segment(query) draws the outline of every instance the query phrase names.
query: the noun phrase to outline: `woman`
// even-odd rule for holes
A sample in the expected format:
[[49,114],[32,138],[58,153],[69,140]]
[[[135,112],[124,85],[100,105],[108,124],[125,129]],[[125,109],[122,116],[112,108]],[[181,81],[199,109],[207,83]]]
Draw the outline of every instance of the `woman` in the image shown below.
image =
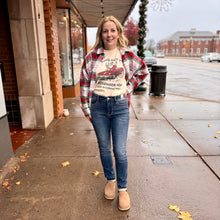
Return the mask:
[[112,16],[108,16],[103,18],[98,27],[95,44],[92,49],[85,58],[82,69],[80,80],[81,107],[85,115],[91,122],[94,128],[97,137],[102,165],[107,182],[104,191],[104,195],[106,199],[115,199],[116,180],[111,151],[111,138],[113,143],[113,150],[115,158],[118,191],[119,193],[119,204],[118,209],[124,211],[130,209],[130,199],[127,190],[127,169],[128,165],[126,148],[128,127],[129,123],[129,110],[128,108],[132,91],[136,87],[142,82],[148,73],[145,63],[127,48],[127,40],[124,35],[122,26],[118,20]]

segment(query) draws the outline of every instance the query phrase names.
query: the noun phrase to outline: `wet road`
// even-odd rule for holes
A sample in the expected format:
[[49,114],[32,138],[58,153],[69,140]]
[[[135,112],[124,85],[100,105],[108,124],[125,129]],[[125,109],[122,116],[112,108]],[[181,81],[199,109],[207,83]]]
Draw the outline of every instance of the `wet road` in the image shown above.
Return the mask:
[[166,65],[168,70],[167,77],[166,88],[166,92],[185,96],[198,98],[216,101],[220,102],[220,63],[216,62],[210,63],[203,63],[198,59],[169,58],[158,58],[156,62],[160,65]]

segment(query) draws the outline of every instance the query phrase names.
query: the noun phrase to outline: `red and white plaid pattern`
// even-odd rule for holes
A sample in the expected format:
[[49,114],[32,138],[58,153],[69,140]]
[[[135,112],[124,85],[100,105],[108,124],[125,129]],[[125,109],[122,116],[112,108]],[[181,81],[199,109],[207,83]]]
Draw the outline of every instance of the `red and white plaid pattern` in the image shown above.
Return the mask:
[[[90,111],[91,99],[93,91],[95,87],[96,79],[96,72],[97,68],[103,59],[104,57],[104,48],[100,48],[92,50],[88,53],[84,60],[82,67],[80,78],[80,91],[81,103],[81,107],[86,117],[90,115]],[[127,49],[123,48],[119,48],[122,57],[122,61],[124,66],[125,72],[125,78],[127,83],[128,103],[130,106],[131,94],[133,89],[138,87],[138,86],[145,78],[149,73],[145,63],[137,56],[131,51]]]

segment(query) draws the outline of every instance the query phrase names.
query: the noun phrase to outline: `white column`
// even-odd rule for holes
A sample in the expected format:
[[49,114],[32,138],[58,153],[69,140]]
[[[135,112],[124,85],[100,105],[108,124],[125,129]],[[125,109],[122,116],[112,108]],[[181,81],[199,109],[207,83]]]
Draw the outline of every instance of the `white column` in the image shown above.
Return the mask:
[[53,106],[52,93],[50,88],[50,84],[48,62],[46,43],[45,28],[44,19],[43,4],[43,0],[7,0],[13,48],[19,97],[21,115],[22,123],[22,127],[32,129],[37,128],[41,129],[47,127],[54,118],[53,111]]

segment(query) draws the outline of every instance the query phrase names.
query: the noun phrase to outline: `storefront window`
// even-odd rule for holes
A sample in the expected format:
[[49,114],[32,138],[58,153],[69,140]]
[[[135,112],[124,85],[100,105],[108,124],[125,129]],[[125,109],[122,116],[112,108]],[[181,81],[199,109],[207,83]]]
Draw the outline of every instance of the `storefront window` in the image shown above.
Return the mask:
[[72,61],[73,65],[74,81],[75,86],[79,81],[80,77],[80,73],[83,60],[84,53],[83,46],[83,34],[82,25],[81,23],[73,13],[71,11],[71,34],[72,52]]
[[64,86],[69,86],[73,85],[73,75],[72,70],[70,42],[70,38],[69,15],[69,10],[67,9],[57,9],[57,13],[58,33],[59,42],[60,58],[60,64],[61,68],[62,84]]
[[80,72],[84,54],[83,45],[83,32],[82,25],[81,23],[73,13],[68,9],[59,9],[58,7],[57,11],[58,33],[59,42],[60,58],[61,69],[62,83],[63,86],[72,86],[76,85],[79,81],[80,77]]

